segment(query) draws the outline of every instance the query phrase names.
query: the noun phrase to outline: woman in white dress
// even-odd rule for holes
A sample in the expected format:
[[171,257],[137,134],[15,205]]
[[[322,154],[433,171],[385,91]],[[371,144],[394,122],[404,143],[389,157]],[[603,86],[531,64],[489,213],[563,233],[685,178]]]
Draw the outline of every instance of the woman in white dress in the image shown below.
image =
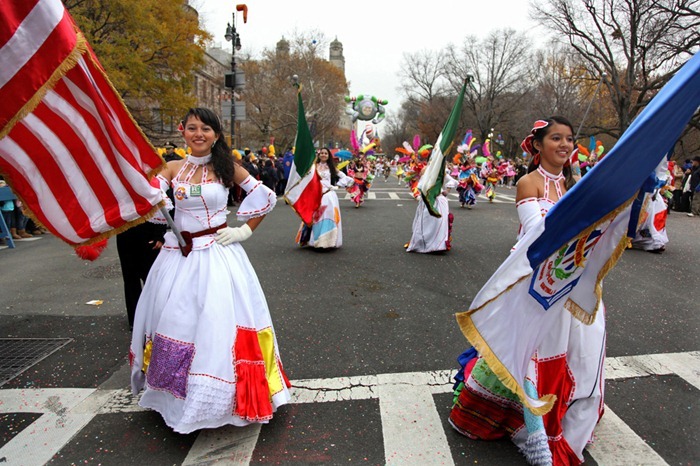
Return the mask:
[[449,251],[451,248],[451,238],[453,219],[453,215],[449,211],[449,204],[446,196],[449,190],[458,186],[458,182],[445,172],[442,192],[436,197],[436,205],[441,217],[435,217],[430,214],[421,195],[416,198],[419,203],[417,207],[412,226],[412,235],[410,240],[406,247],[406,252],[430,253],[428,252]]
[[310,246],[316,248],[338,248],[342,246],[342,230],[341,217],[338,197],[335,191],[340,187],[348,187],[354,185],[354,179],[336,168],[329,149],[321,148],[318,153],[315,168],[320,179],[323,192],[320,206],[314,213],[311,227],[301,224],[296,237],[296,242],[301,246]]
[[[464,364],[449,422],[459,432],[473,439],[493,440],[507,436],[518,446],[529,464],[540,466],[578,465],[584,462],[583,450],[593,438],[593,431],[603,413],[604,402],[605,320],[603,303],[592,324],[586,325],[565,309],[557,315],[555,323],[533,355],[521,355],[531,360],[524,386],[528,396],[537,398],[543,394],[555,394],[556,398],[553,408],[542,416],[535,415],[522,405],[517,396],[502,383],[483,358],[474,358],[476,352],[472,349],[464,353],[460,363]],[[560,116],[553,116],[545,120],[537,120],[530,134],[522,143],[523,150],[531,154],[532,160],[528,172],[517,184],[516,207],[520,222],[519,238],[543,221],[546,214],[575,182],[570,166],[570,158],[574,148],[574,128],[568,120]],[[508,312],[494,315],[488,325],[508,329]],[[511,338],[510,333],[503,331],[503,338]]]
[[[290,401],[289,383],[282,366],[274,330],[265,297],[254,270],[240,243],[248,238],[275,204],[276,195],[253,177],[242,167],[234,164],[231,152],[223,138],[221,124],[217,116],[208,109],[196,108],[190,110],[182,122],[183,137],[193,153],[184,159],[170,162],[158,176],[163,190],[172,186],[175,199],[175,224],[188,242],[188,247],[180,247],[172,231],[166,234],[165,243],[150,272],[137,306],[130,353],[132,391],[135,395],[144,388],[139,405],[158,411],[169,426],[180,434],[204,428],[214,428],[228,424],[243,426],[253,422],[264,423],[271,419],[276,408]],[[246,223],[239,227],[226,226],[228,189],[236,184],[248,193],[237,213],[238,219]]]

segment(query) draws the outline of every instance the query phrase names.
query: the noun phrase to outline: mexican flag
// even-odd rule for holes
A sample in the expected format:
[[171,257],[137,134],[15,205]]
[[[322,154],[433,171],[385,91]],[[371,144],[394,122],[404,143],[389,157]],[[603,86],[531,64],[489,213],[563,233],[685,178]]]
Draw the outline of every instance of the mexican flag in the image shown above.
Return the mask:
[[313,214],[320,206],[322,195],[322,187],[314,165],[315,157],[315,150],[310,132],[306,120],[301,94],[301,85],[297,93],[298,99],[298,119],[294,158],[290,172],[284,199],[301,218],[306,225],[311,225]]
[[451,113],[441,133],[438,138],[425,170],[418,183],[418,188],[430,214],[435,217],[441,217],[436,206],[436,198],[441,193],[444,179],[446,160],[446,155],[450,151],[460,118],[464,95],[467,82],[465,81],[451,112]]

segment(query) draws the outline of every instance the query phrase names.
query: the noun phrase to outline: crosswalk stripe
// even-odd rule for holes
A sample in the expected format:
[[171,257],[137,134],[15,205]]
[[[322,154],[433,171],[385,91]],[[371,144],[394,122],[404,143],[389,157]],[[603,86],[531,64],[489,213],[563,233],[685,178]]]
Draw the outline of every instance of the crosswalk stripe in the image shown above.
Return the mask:
[[424,373],[406,373],[404,374],[386,374],[378,376],[378,390],[385,454],[385,464],[392,465],[418,464],[423,465],[454,465],[450,448],[444,431],[441,427],[441,420],[427,384],[428,379]]
[[587,450],[598,464],[608,466],[624,466],[632,464],[637,465],[654,466],[669,465],[655,451],[606,405],[604,414],[595,430],[596,441],[587,447]]
[[[366,196],[367,200],[385,201],[392,200],[413,200],[412,195],[408,192],[403,192],[398,193],[394,191],[389,191],[384,188],[384,190],[380,189],[369,191]],[[495,203],[515,203],[515,197],[510,195],[498,193],[492,202]],[[458,194],[452,193],[448,193],[447,198],[449,202],[454,203],[459,202],[459,198]],[[339,199],[346,200],[352,200],[352,196],[349,192],[344,195],[339,195]],[[490,201],[484,196],[480,194],[477,198],[479,202],[487,203]]]
[[206,465],[213,464],[240,465],[249,465],[261,430],[261,424],[252,424],[244,427],[226,426],[216,429],[205,429],[200,432],[182,464],[182,466]]
[[[451,392],[455,369],[426,372],[370,375],[319,379],[302,379],[293,381],[292,403],[299,404],[375,399],[379,401],[387,464],[429,464],[433,461],[451,465],[453,461],[432,395]],[[129,389],[106,390],[102,389],[50,388],[46,389],[0,389],[0,413],[39,413],[44,414],[0,448],[0,456],[9,464],[44,464],[87,425],[97,414],[146,411],[137,405],[138,397],[131,394]],[[598,464],[613,465],[634,464],[665,465],[665,461],[610,409],[606,407],[605,415],[596,429],[597,443],[587,448]],[[675,374],[700,389],[700,351],[690,352],[626,356],[606,359],[606,380]],[[254,425],[244,428],[228,427],[200,432],[184,463],[190,465],[219,461],[229,464],[248,464],[257,443],[261,426]],[[32,448],[39,441],[43,448]]]
[[650,359],[671,370],[675,374],[679,376],[695,387],[700,390],[700,352],[690,352],[686,353],[664,354],[651,355]]
[[94,393],[95,389],[53,389],[48,391],[38,390],[10,390],[14,394],[20,395],[7,398],[3,396],[5,391],[0,391],[0,407],[3,412],[40,412],[44,414],[14,437],[0,449],[0,455],[6,465],[44,465],[66,444],[76,435],[94,418],[95,412],[82,412],[78,407]]

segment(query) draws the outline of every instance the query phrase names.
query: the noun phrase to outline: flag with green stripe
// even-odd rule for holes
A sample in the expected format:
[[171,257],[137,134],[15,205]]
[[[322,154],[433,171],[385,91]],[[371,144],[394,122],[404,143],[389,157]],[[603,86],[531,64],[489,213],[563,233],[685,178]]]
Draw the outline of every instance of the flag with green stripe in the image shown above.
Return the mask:
[[435,217],[441,217],[436,204],[436,200],[442,191],[446,162],[446,157],[451,149],[459,122],[467,83],[466,80],[458,95],[455,103],[449,117],[438,138],[425,170],[418,183],[418,189],[425,204],[430,214]]
[[320,205],[322,196],[322,188],[320,180],[315,169],[315,150],[311,134],[306,120],[304,107],[301,96],[301,86],[299,86],[297,94],[298,98],[298,120],[294,156],[284,197],[286,201],[299,216],[306,225],[311,225],[314,213]]

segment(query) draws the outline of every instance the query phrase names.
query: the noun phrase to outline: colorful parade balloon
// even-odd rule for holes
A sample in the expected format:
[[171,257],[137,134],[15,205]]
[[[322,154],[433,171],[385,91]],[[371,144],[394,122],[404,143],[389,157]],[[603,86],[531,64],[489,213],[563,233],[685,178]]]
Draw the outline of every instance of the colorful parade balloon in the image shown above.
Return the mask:
[[384,105],[388,104],[387,99],[379,99],[374,96],[366,95],[359,95],[356,97],[346,96],[345,100],[351,107],[346,109],[346,113],[352,116],[352,121],[353,123],[358,120],[367,121],[372,121],[372,123],[377,124],[385,118],[385,110]]

